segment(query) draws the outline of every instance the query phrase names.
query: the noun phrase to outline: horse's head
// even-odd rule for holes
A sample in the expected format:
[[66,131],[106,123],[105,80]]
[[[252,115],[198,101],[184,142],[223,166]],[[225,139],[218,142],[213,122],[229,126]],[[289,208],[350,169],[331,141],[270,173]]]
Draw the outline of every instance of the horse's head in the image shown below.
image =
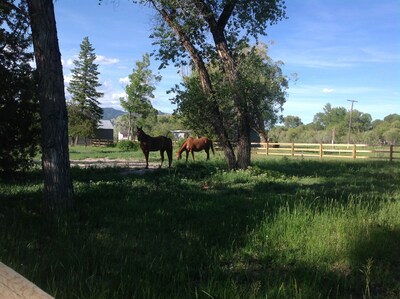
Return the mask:
[[144,135],[145,137],[145,133],[142,129],[142,127],[137,127],[137,129],[136,134],[139,141],[143,140]]
[[177,152],[176,155],[176,159],[179,160],[183,157],[182,156],[180,152]]

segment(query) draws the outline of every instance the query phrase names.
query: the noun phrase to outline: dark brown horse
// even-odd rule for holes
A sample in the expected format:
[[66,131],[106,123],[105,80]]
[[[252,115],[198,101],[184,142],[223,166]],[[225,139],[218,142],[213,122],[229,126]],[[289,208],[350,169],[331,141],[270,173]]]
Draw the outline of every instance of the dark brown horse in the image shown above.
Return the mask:
[[186,160],[187,162],[188,158],[189,151],[192,155],[193,161],[195,160],[194,156],[194,152],[198,152],[204,150],[206,150],[205,151],[207,155],[207,160],[209,160],[209,153],[210,147],[214,155],[214,150],[212,140],[211,140],[206,137],[202,137],[195,139],[192,137],[188,137],[177,152],[176,157],[178,160],[181,159],[183,151],[186,151]]
[[166,150],[169,162],[169,167],[171,167],[172,159],[172,150],[173,152],[172,144],[172,140],[169,138],[164,136],[152,137],[146,134],[142,129],[142,127],[137,127],[137,137],[140,142],[140,146],[145,156],[146,162],[146,170],[148,167],[148,159],[150,151],[160,151],[161,163],[161,168],[164,160],[164,153]]

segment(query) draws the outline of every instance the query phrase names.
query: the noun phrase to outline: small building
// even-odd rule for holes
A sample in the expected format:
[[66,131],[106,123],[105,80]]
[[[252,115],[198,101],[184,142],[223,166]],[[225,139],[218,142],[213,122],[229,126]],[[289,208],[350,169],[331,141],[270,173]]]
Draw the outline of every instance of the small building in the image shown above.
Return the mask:
[[128,131],[118,131],[117,141],[118,139],[118,141],[125,140],[129,140]]
[[95,139],[100,139],[109,140],[113,141],[114,135],[114,127],[110,120],[100,120],[98,126],[94,140]]
[[190,130],[172,130],[170,131],[173,136],[173,139],[176,140],[188,138],[191,135],[192,131]]
[[98,127],[96,131],[95,137],[91,140],[91,144],[95,146],[101,146],[113,144],[114,140],[114,127],[110,120],[100,120],[98,124]]
[[97,129],[94,137],[92,138],[87,138],[80,136],[74,138],[70,136],[69,139],[69,144],[72,145],[84,145],[86,146],[91,144],[92,145],[106,145],[113,144],[114,138],[113,133],[114,135],[114,129],[113,125],[110,120],[99,120]]

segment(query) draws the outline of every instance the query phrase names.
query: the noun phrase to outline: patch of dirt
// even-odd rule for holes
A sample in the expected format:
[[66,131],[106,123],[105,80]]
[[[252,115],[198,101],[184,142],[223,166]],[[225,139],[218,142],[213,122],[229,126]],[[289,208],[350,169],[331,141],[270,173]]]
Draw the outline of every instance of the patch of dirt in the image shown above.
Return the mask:
[[138,173],[143,173],[154,170],[159,168],[159,163],[149,163],[149,167],[147,170],[145,167],[146,164],[144,160],[143,161],[135,160],[116,159],[100,158],[87,158],[89,159],[77,160],[70,160],[71,167],[90,168],[97,168],[116,167],[121,168],[123,174],[128,174],[133,172]]

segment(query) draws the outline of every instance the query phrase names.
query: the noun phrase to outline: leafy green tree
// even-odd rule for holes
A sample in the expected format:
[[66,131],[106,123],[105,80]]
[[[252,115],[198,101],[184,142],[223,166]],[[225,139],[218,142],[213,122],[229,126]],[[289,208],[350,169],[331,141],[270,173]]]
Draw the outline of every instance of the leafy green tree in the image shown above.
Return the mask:
[[172,137],[170,132],[173,130],[182,130],[187,128],[182,124],[180,118],[175,115],[158,115],[158,119],[157,123],[153,126],[152,127],[151,133],[156,136],[161,135]]
[[[357,110],[353,110],[352,115],[352,128],[353,132],[358,133],[364,132],[370,130],[372,127],[372,118],[370,114],[361,112]],[[349,120],[349,117],[346,119]]]
[[343,107],[334,107],[329,103],[328,103],[324,106],[323,110],[324,112],[317,113],[314,117],[313,122],[319,126],[323,129],[332,128],[336,126],[342,122],[347,122],[349,121],[345,119],[348,113],[347,110]]
[[[67,107],[69,116],[68,120],[69,126],[69,136],[75,136],[73,139],[73,145],[76,145],[78,141],[78,136],[91,136],[93,131],[95,130],[94,125],[89,116],[85,113],[86,111],[81,109],[81,108],[78,104],[74,104],[70,103]],[[87,145],[87,140],[85,140],[85,145]]]
[[400,129],[398,128],[391,128],[383,134],[383,136],[388,143],[392,145],[394,145],[399,144],[400,140]]
[[[85,36],[80,46],[80,51],[78,59],[74,60],[74,68],[71,70],[72,74],[72,78],[68,87],[66,88],[72,97],[70,105],[76,105],[79,109],[69,109],[69,113],[77,113],[78,115],[74,116],[70,115],[71,119],[77,120],[81,119],[82,123],[69,123],[70,132],[80,132],[86,135],[70,135],[76,139],[80,136],[89,138],[94,136],[100,119],[101,119],[103,112],[102,108],[99,105],[98,99],[104,95],[96,89],[102,85],[99,82],[98,75],[100,74],[97,70],[98,66],[95,62],[96,56],[88,37]],[[73,127],[75,125],[81,127],[88,124],[87,129],[83,131]]]
[[42,145],[42,166],[44,178],[44,207],[49,211],[53,211],[69,210],[74,207],[73,188],[70,170],[68,144],[68,130],[67,113],[64,89],[64,84],[60,52],[58,43],[53,1],[51,0],[28,0],[28,8],[30,19],[38,79],[38,94],[40,106]]
[[388,115],[384,118],[384,120],[385,122],[392,123],[393,121],[400,120],[400,115],[398,114],[390,114]]
[[295,128],[300,126],[303,125],[303,124],[300,117],[296,116],[289,115],[283,118],[284,127],[289,129],[290,128]]
[[40,137],[39,131],[39,107],[37,98],[35,94],[35,85],[33,71],[29,63],[33,59],[32,46],[32,41],[29,34],[29,20],[26,1],[17,1],[9,0],[0,3],[0,107],[0,138],[1,142],[0,151],[0,175],[8,176],[16,171],[26,169],[31,165],[38,146]]
[[[249,125],[256,131],[267,139],[267,134],[266,129],[268,122],[271,126],[277,122],[280,109],[285,101],[285,90],[287,86],[287,81],[282,74],[279,63],[274,63],[266,54],[266,47],[261,45],[251,48],[245,48],[238,59],[238,67],[240,78],[237,88],[241,90],[242,98],[247,104],[247,112],[251,118]],[[214,137],[212,120],[213,106],[209,104],[206,96],[202,90],[199,79],[199,74],[194,70],[190,76],[184,78],[183,91],[178,88],[174,90],[177,94],[174,100],[178,107],[177,111],[186,127],[193,130],[196,134]],[[220,112],[224,119],[225,130],[231,140],[237,140],[238,125],[234,105],[231,100],[232,93],[230,88],[225,79],[223,71],[214,65],[209,65],[208,70],[215,90],[214,94],[218,101],[220,108]]]
[[121,105],[128,113],[128,135],[132,141],[132,134],[134,122],[142,127],[148,118],[156,121],[157,111],[152,107],[151,100],[154,96],[155,84],[161,80],[161,76],[153,75],[152,71],[149,69],[150,63],[149,54],[145,53],[143,56],[142,60],[136,62],[136,67],[129,76],[129,83],[125,89],[127,97],[123,98],[120,98]]
[[[186,1],[138,0],[134,2],[149,4],[157,11],[163,22],[157,24],[153,31],[152,36],[159,47],[156,57],[161,60],[161,66],[165,66],[170,62],[179,67],[187,64],[189,57],[196,70],[204,97],[212,113],[208,118],[224,150],[225,157],[229,168],[247,168],[250,162],[250,137],[252,117],[250,108],[246,100],[242,96],[242,90],[238,87],[241,79],[236,58],[251,37],[257,39],[259,35],[265,35],[267,26],[275,23],[285,17],[285,6],[283,0],[258,1],[218,1],[190,0]],[[225,84],[229,87],[234,115],[237,126],[237,139],[238,143],[237,158],[228,135],[222,105],[216,95],[216,88],[213,84],[207,65],[215,65],[224,70]]]

